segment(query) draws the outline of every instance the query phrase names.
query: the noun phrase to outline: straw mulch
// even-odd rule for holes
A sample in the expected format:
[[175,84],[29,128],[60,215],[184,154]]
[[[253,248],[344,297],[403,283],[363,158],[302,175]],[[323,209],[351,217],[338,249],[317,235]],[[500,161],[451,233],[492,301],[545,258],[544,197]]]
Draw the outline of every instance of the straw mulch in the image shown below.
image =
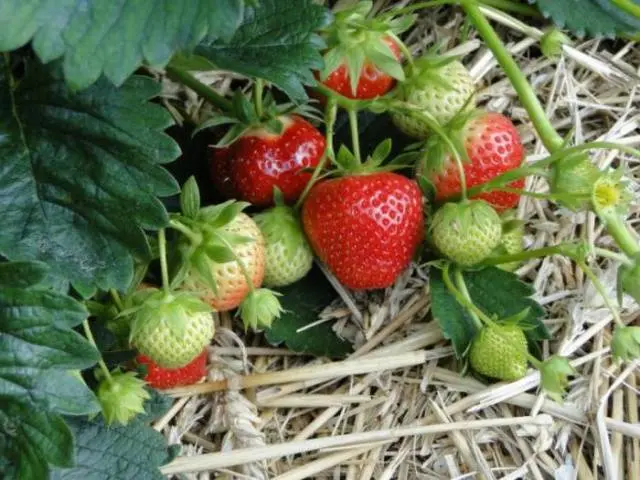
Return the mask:
[[[533,369],[524,379],[508,384],[485,385],[458,374],[452,350],[430,315],[429,272],[416,264],[388,291],[365,294],[345,293],[322,313],[320,320],[335,322],[336,331],[355,343],[355,353],[342,362],[332,362],[270,347],[261,336],[248,338],[229,316],[218,317],[216,338],[210,350],[210,383],[174,391],[175,406],[154,425],[172,442],[183,444],[182,457],[163,471],[185,479],[395,479],[551,479],[640,478],[640,424],[638,418],[639,364],[614,366],[609,351],[613,317],[591,284],[570,260],[557,256],[525,263],[516,273],[536,287],[536,299],[547,311],[546,323],[554,338],[543,345],[544,353],[568,355],[579,374],[571,383],[566,401],[560,405],[538,392],[539,376]],[[577,143],[602,139],[640,148],[640,46],[626,41],[578,40],[556,61],[541,56],[537,46],[541,31],[501,13],[487,10],[546,107],[548,115],[563,134],[573,131]],[[508,114],[519,126],[531,162],[547,155],[510,85],[488,49],[473,34],[460,43],[465,20],[458,10],[445,7],[425,13],[404,39],[416,53],[437,42],[446,45],[451,54],[462,55],[477,82],[480,102],[488,109]],[[607,248],[615,247],[593,214],[575,214],[543,200],[525,198],[517,211],[527,226],[527,246],[537,248],[579,238]],[[206,105],[192,93],[166,81],[166,105],[179,101],[194,119],[207,114]],[[637,161],[606,150],[592,156],[599,166],[624,165],[635,192],[640,175]],[[615,299],[615,263],[592,258],[591,266]],[[232,76],[219,72],[206,72],[199,77],[219,90],[228,88]],[[640,306],[625,298],[621,316],[626,323],[638,322]],[[547,186],[543,179],[529,178],[526,189],[545,193]],[[639,209],[633,209],[629,221],[637,226]],[[379,1],[377,7],[385,8],[394,2]]]

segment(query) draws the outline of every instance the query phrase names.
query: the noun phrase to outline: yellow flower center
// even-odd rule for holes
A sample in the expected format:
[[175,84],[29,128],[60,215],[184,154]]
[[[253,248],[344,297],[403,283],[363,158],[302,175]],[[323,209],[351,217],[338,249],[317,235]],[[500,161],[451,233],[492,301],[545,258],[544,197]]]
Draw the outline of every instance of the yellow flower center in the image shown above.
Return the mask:
[[595,200],[600,208],[607,208],[615,206],[620,203],[621,197],[621,192],[618,185],[607,182],[603,182],[595,186]]

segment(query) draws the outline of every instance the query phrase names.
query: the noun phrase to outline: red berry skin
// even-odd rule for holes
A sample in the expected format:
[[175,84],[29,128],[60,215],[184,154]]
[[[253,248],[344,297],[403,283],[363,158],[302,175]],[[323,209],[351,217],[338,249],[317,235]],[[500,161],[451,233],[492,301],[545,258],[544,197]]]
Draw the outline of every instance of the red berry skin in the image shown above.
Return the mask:
[[410,263],[417,247],[423,239],[424,218],[422,206],[422,195],[416,183],[396,173],[382,172],[369,174],[348,176],[319,182],[311,190],[303,206],[302,216],[305,232],[315,252],[344,286],[356,290],[385,288],[391,286],[400,274]]
[[278,136],[261,128],[248,131],[229,147],[226,161],[222,153],[211,158],[210,169],[214,183],[226,196],[249,202],[256,206],[266,207],[273,204],[274,186],[282,191],[286,203],[295,203],[311,177],[311,173],[300,171],[317,166],[324,152],[326,144],[324,136],[312,125],[299,116],[281,117],[284,124],[284,131]]
[[[322,83],[328,88],[347,98],[364,100],[365,99],[371,99],[385,94],[393,88],[396,82],[394,78],[383,72],[370,62],[365,62],[361,71],[355,95],[351,87],[350,78],[346,64],[341,65],[332,72]],[[385,41],[390,47],[396,58],[401,59],[401,51],[397,44],[391,39],[387,37]]]
[[[519,167],[524,159],[524,150],[517,130],[510,119],[498,113],[489,112],[472,118],[463,129],[463,142],[470,162],[463,165],[468,188],[484,183],[501,174]],[[453,159],[448,159],[445,171],[430,178],[436,190],[436,201],[441,202],[460,195],[461,187],[458,170]],[[494,206],[498,212],[517,207],[520,198],[519,194],[495,191],[478,195],[473,198],[482,199]],[[522,189],[524,185],[524,178],[508,184],[512,188]]]
[[152,387],[156,389],[166,389],[181,386],[189,385],[195,383],[207,374],[206,366],[207,358],[207,351],[206,349],[190,363],[183,367],[175,369],[167,369],[160,367],[156,364],[148,357],[142,354],[136,356],[136,363],[146,365],[147,369],[147,374],[144,380]]

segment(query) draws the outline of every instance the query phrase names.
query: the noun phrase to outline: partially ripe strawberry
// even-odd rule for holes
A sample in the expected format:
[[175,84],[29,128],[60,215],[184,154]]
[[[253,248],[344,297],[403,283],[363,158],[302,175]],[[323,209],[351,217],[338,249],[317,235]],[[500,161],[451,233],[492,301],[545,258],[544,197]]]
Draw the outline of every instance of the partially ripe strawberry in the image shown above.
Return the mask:
[[422,195],[416,183],[398,174],[385,172],[346,176],[319,182],[311,190],[303,206],[302,214],[304,229],[314,251],[327,265],[342,284],[351,289],[373,289],[389,287],[409,264],[423,236],[423,224]]
[[209,344],[214,334],[214,326],[210,308],[193,294],[189,292],[168,293],[158,289],[146,289],[135,293],[133,301],[136,306],[130,313],[132,320],[130,340],[139,352],[151,358],[155,363],[164,368],[177,368],[185,366],[201,353],[205,346]]
[[[429,114],[441,125],[446,125],[459,113],[475,109],[475,88],[473,80],[468,71],[460,61],[435,60],[426,57],[416,61],[414,74],[407,78],[400,89],[401,99]],[[391,116],[395,125],[405,134],[420,139],[426,139],[431,132],[429,125],[423,120],[408,113],[402,113],[394,112]]]
[[[524,152],[518,132],[512,122],[502,114],[481,112],[472,116],[458,132],[459,138],[466,151],[469,161],[464,163],[464,171],[468,188],[483,184],[504,173],[520,167],[524,157]],[[454,160],[448,153],[440,164],[437,160],[427,166],[426,171],[421,172],[431,181],[435,189],[437,202],[441,202],[459,196],[461,192],[461,182],[459,172]],[[480,194],[474,197],[486,201],[500,212],[517,206],[520,198],[520,194],[495,191]],[[524,188],[524,179],[511,182],[508,187],[520,189]]]
[[266,259],[264,285],[268,287],[286,286],[299,280],[307,274],[313,265],[313,253],[303,231],[302,225],[292,208],[285,206],[277,206],[253,217],[263,234],[266,245]]
[[520,379],[525,375],[528,363],[527,359],[528,349],[526,337],[521,328],[515,325],[508,325],[492,324],[482,328],[472,342],[469,353],[470,366],[477,372],[491,378],[508,381]]
[[320,161],[325,151],[325,138],[314,126],[300,116],[284,116],[279,118],[283,125],[281,134],[275,134],[262,127],[249,129],[238,138],[228,147],[218,149],[212,148],[210,159],[210,169],[212,181],[219,192],[228,197],[246,201],[258,206],[268,206],[273,204],[274,186],[281,191],[287,203],[295,203],[311,177],[311,172],[304,170],[314,168]]
[[433,242],[440,252],[460,266],[471,266],[481,262],[490,255],[500,242],[502,231],[501,219],[494,209],[485,202],[476,200],[463,203],[447,203],[435,213],[431,226],[431,234]]
[[136,362],[146,366],[147,373],[143,380],[152,387],[158,389],[166,389],[181,386],[189,385],[197,382],[206,375],[207,350],[205,349],[201,354],[185,366],[179,368],[171,369],[161,367],[150,358],[142,354],[136,355]]
[[[207,283],[207,279],[200,275],[196,269],[192,270],[183,285],[184,289],[200,293],[202,299],[210,305],[214,310],[222,312],[234,309],[240,304],[250,291],[241,267],[236,260],[229,259],[224,262],[217,262],[213,259],[204,257],[208,270],[207,274],[215,281],[216,286],[215,290]],[[242,261],[255,289],[262,284],[265,268],[265,246],[263,236],[255,222],[246,213],[238,213],[230,222],[219,228],[221,234],[231,238],[244,237],[247,241],[232,245],[233,254]],[[207,246],[206,241],[202,248],[206,252]]]

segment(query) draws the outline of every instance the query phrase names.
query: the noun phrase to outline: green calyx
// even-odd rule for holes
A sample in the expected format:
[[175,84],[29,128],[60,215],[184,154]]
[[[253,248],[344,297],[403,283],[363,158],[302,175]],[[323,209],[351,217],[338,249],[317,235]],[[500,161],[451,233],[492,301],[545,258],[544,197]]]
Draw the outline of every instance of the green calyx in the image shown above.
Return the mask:
[[471,266],[481,262],[488,257],[495,248],[499,245],[502,234],[502,225],[500,217],[492,207],[484,201],[476,200],[460,203],[447,203],[437,211],[433,218],[431,226],[431,233],[434,244],[444,255],[459,265],[464,266]]
[[371,155],[362,164],[355,155],[343,144],[340,148],[334,160],[335,169],[331,173],[338,176],[345,175],[372,174],[371,173],[396,170],[407,166],[396,163],[395,159],[384,165],[383,164],[391,152],[392,148],[392,143],[391,139],[386,139],[378,144]]
[[611,344],[611,350],[614,360],[619,361],[631,361],[640,358],[640,327],[636,326],[619,326],[615,329]]
[[547,29],[540,40],[540,47],[545,57],[554,59],[562,55],[563,47],[565,45],[571,45],[571,41],[570,37],[557,28],[553,27],[548,29]]
[[313,265],[313,253],[304,233],[302,226],[293,208],[283,205],[276,206],[253,217],[264,237],[266,246],[265,254],[266,258],[265,272],[263,284],[269,287],[286,286],[299,280],[306,275]]
[[110,373],[110,377],[103,378],[99,384],[96,394],[101,405],[104,418],[107,425],[118,423],[122,425],[126,425],[137,415],[144,412],[144,402],[150,398],[149,392],[145,388],[146,383],[137,377],[135,372],[122,372],[117,370]]
[[238,313],[246,328],[251,328],[254,330],[259,330],[270,327],[273,321],[279,317],[283,310],[277,297],[281,295],[266,288],[261,288],[250,292],[240,305],[238,309]]
[[564,158],[553,164],[551,171],[550,192],[560,198],[560,203],[566,207],[574,211],[583,209],[589,206],[593,189],[596,182],[602,174],[600,170],[593,164],[587,154],[582,153]]
[[572,367],[567,358],[555,355],[542,362],[539,368],[541,375],[541,385],[543,389],[549,397],[558,402],[562,402],[564,394],[569,383],[569,377],[576,374],[576,370]]
[[374,3],[370,1],[361,1],[352,6],[335,12],[334,21],[323,31],[328,47],[324,55],[325,66],[320,75],[322,80],[326,79],[332,72],[342,65],[346,65],[349,74],[352,92],[355,94],[363,66],[368,63],[373,65],[383,72],[398,80],[404,80],[405,76],[400,62],[387,42],[397,40],[396,36],[409,28],[415,20],[415,15],[406,15],[393,18],[378,18],[369,16]]

